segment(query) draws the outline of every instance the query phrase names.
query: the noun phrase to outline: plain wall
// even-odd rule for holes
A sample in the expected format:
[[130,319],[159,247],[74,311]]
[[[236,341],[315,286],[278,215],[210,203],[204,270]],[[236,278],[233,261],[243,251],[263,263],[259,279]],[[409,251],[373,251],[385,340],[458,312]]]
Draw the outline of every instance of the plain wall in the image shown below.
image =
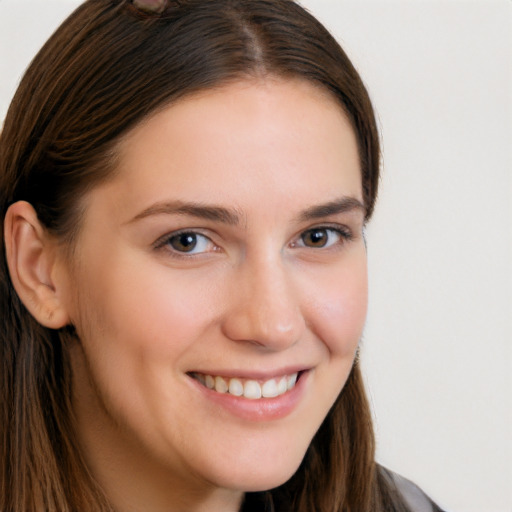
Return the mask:
[[[374,101],[382,131],[384,166],[379,203],[368,231],[370,286],[370,309],[363,342],[363,363],[376,421],[379,461],[416,482],[450,512],[512,512],[512,127],[512,1],[385,1],[304,0],[303,4],[316,14],[335,34],[360,71]],[[75,0],[0,0],[0,120],[4,116],[20,75],[39,47],[63,18],[79,3]]]

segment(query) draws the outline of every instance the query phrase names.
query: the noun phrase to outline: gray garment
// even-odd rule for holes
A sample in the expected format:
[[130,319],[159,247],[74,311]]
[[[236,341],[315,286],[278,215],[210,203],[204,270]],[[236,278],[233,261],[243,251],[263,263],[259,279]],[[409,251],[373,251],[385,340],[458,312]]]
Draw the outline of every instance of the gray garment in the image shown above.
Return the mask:
[[392,479],[395,484],[397,489],[403,497],[413,512],[435,512],[439,509],[418,486],[409,480],[395,473],[390,472]]
[[380,474],[388,483],[391,493],[398,495],[407,507],[410,512],[444,512],[441,508],[432,501],[416,484],[396,473],[378,464],[378,470]]

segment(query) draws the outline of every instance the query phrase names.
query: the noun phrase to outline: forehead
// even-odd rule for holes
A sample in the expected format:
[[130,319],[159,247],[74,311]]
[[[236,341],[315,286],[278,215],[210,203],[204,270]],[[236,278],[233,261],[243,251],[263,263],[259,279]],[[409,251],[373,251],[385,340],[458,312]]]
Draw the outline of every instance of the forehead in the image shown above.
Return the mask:
[[350,195],[362,200],[360,164],[354,130],[338,102],[326,91],[305,81],[273,79],[238,82],[189,96],[153,115],[137,126],[123,139],[118,148],[119,169],[115,179],[107,185],[111,193],[119,195],[119,202],[131,207],[145,208],[148,201],[165,201],[171,196],[193,196],[197,202],[230,202],[232,206],[253,204],[273,197],[278,201],[280,191],[283,201],[293,194],[297,201],[325,200],[327,195]]

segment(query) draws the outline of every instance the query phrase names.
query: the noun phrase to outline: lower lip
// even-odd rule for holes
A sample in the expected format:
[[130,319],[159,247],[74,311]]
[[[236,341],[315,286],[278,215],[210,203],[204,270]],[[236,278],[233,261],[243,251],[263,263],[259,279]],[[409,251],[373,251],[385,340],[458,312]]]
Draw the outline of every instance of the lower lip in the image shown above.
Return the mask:
[[245,420],[253,422],[262,422],[280,419],[285,417],[291,413],[298,405],[305,391],[306,383],[309,375],[309,371],[303,371],[293,388],[282,395],[272,398],[248,399],[243,397],[239,397],[225,393],[220,393],[206,387],[196,380],[190,377],[192,382],[207,399],[215,404],[220,406],[231,414]]

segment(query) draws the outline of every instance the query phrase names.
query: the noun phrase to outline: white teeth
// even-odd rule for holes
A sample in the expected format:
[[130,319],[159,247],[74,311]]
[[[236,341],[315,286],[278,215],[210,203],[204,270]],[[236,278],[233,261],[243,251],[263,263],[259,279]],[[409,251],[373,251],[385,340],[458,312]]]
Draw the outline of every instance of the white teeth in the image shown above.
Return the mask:
[[216,377],[215,378],[215,390],[220,393],[226,393],[228,390],[228,386],[226,382],[222,377],[218,376]]
[[242,383],[239,379],[233,378],[231,378],[229,384],[229,393],[235,396],[240,396],[244,394],[244,387]]
[[220,393],[228,393],[234,396],[242,396],[249,399],[272,398],[282,395],[295,387],[298,376],[298,372],[278,378],[273,378],[261,383],[255,380],[248,380],[244,382],[243,379],[237,378],[226,379],[220,376],[205,375],[197,373],[191,375],[206,387]]
[[262,396],[265,397],[275,397],[279,395],[278,387],[274,378],[270,380],[265,382],[262,387]]
[[257,399],[261,398],[262,394],[262,390],[260,385],[257,381],[251,380],[250,380],[245,383],[244,388],[244,397],[250,399]]
[[292,389],[295,385],[297,380],[298,374],[299,373],[295,373],[287,377],[287,388],[288,390]]
[[287,384],[288,380],[286,377],[282,377],[279,381],[277,386],[278,392],[278,394],[284,394],[288,389]]
[[205,383],[206,387],[210,389],[214,389],[215,387],[215,380],[212,376],[208,375],[206,375],[205,378]]

